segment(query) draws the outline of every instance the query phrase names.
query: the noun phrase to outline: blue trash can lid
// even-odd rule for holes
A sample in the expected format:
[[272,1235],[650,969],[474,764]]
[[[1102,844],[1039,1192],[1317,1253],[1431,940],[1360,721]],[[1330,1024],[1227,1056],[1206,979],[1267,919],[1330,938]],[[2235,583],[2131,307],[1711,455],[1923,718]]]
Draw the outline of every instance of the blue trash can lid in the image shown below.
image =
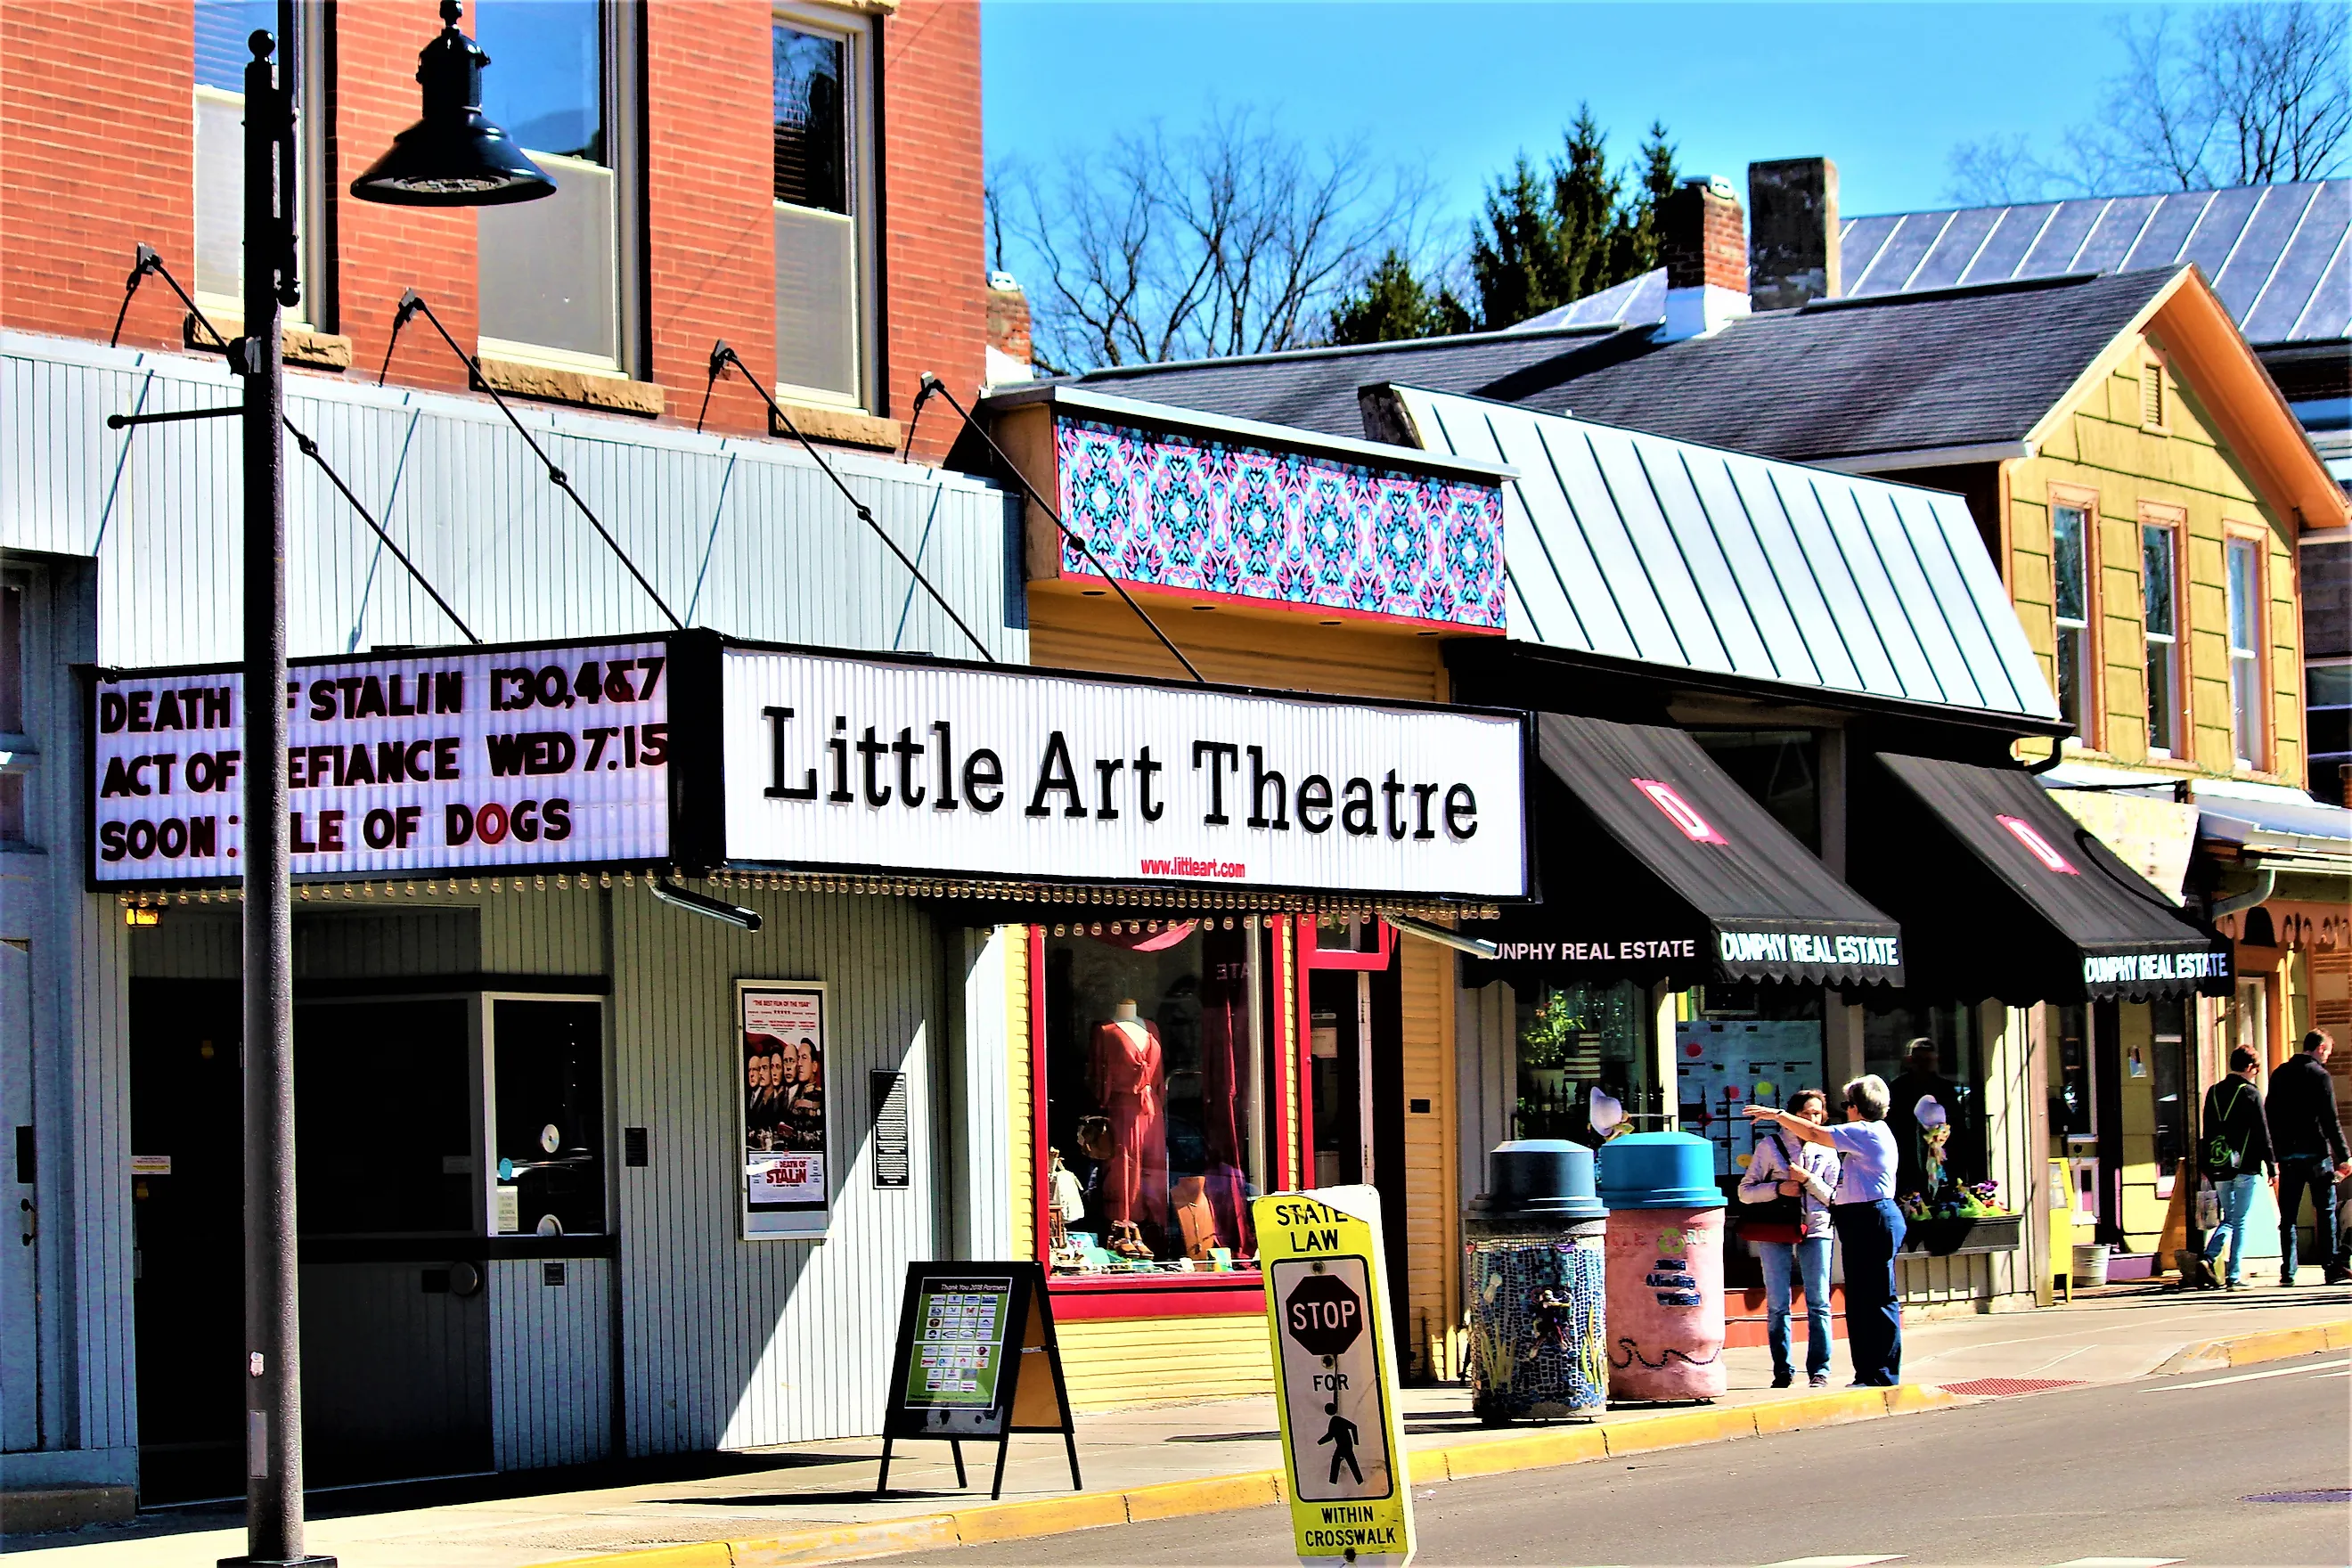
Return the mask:
[[1489,1191],[1469,1205],[1470,1215],[1491,1225],[1518,1221],[1561,1222],[1604,1219],[1608,1211],[1596,1195],[1593,1151],[1584,1145],[1563,1140],[1520,1140],[1498,1144],[1489,1154]]
[[1652,1208],[1702,1208],[1725,1206],[1725,1198],[1715,1178],[1713,1146],[1706,1140],[1687,1133],[1662,1131],[1623,1134],[1609,1141],[1599,1152],[1598,1196],[1612,1210]]

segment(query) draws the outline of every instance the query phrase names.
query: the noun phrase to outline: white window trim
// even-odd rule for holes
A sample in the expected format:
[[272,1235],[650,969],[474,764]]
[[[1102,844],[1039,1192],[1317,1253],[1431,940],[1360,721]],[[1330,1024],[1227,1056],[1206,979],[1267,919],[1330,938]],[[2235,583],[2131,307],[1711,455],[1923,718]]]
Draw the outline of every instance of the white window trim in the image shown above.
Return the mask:
[[[848,395],[834,390],[802,386],[783,380],[779,363],[772,389],[779,400],[874,412],[878,406],[877,374],[879,343],[877,232],[879,143],[876,127],[878,93],[873,19],[859,11],[825,4],[782,0],[772,6],[771,23],[838,38],[845,43],[850,211],[856,253],[856,321],[855,324],[857,391]],[[772,209],[794,205],[772,200]]]
[[[2271,699],[2267,682],[2267,605],[2264,596],[2267,588],[2263,542],[2247,534],[2232,532],[2225,535],[2223,567],[2225,653],[2228,660],[2233,759],[2240,770],[2266,771],[2267,756],[2250,757],[2242,754],[2248,748],[2241,744],[2242,729],[2253,730],[2252,750],[2268,754],[2273,748]],[[2249,611],[2252,620],[2251,643],[2242,653],[2230,611],[2234,595],[2230,579],[2231,563],[2242,549],[2252,562]],[[2237,669],[2241,662],[2253,666],[2256,706],[2249,725],[2239,723]]]
[[2150,632],[2146,618],[2146,587],[2143,582],[2143,670],[2147,669],[2151,650],[2159,644],[2166,648],[2165,660],[2169,669],[2168,726],[2174,745],[2158,745],[2154,741],[2157,707],[2152,692],[2144,691],[2149,756],[2168,759],[2185,754],[2189,748],[2178,743],[2185,739],[2188,727],[2184,701],[2185,674],[2180,631],[2182,617],[2179,589],[2181,564],[2180,537],[2178,525],[2142,519],[2142,569],[2145,574],[2146,539],[2150,531],[2165,533],[2172,563],[2173,599],[2171,633]]
[[[2052,504],[2052,592],[2053,668],[2062,683],[2065,673],[2063,634],[2069,629],[2080,634],[2080,658],[2074,673],[2082,712],[2076,717],[2076,731],[2061,743],[2084,749],[2093,746],[2097,720],[2095,670],[2098,656],[2091,636],[2095,616],[2092,542],[2099,521],[2092,506],[2061,500]],[[2083,613],[2079,618],[2066,616],[2058,609],[2059,546],[2056,513],[2063,509],[2081,515],[2080,542]]]
[[[333,253],[325,232],[331,193],[328,190],[326,135],[331,93],[324,68],[328,55],[325,35],[331,13],[325,6],[297,3],[297,154],[299,163],[296,224],[300,294],[299,302],[282,312],[286,325],[331,331],[335,311],[318,306],[331,283]],[[244,300],[192,286],[189,293],[206,316],[241,319]],[[190,100],[192,142],[202,100],[242,108],[245,93],[197,84]],[[192,254],[187,266],[193,281],[195,259]],[[192,174],[192,209],[196,195]]]

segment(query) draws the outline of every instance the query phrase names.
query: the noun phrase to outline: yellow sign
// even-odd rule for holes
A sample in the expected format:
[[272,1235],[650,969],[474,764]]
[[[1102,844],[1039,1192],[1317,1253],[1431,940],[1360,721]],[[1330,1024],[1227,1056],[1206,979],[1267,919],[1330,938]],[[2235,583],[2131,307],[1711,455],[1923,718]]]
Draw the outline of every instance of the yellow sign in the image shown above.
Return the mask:
[[1296,1551],[1303,1564],[1336,1558],[1357,1563],[1409,1563],[1416,1542],[1389,1317],[1378,1194],[1370,1186],[1350,1186],[1255,1198],[1252,1206],[1265,1284]]

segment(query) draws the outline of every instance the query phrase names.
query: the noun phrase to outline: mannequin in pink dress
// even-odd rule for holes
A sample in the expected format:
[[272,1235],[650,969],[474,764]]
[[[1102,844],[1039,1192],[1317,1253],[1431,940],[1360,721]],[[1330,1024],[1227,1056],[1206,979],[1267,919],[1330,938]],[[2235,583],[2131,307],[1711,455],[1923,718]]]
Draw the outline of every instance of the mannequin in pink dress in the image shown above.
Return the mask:
[[1164,1062],[1158,1027],[1138,1016],[1136,1003],[1129,998],[1118,1004],[1112,1020],[1095,1026],[1090,1044],[1089,1090],[1109,1122],[1112,1152],[1102,1171],[1103,1215],[1111,1222],[1138,1221],[1164,1231],[1167,1221],[1168,1177]]

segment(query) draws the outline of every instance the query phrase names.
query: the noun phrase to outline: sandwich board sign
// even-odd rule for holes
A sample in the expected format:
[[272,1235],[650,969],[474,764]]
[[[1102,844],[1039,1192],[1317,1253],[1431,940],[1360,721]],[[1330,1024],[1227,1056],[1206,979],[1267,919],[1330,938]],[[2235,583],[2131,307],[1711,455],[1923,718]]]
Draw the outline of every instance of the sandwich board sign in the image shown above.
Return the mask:
[[1302,1564],[1334,1559],[1403,1565],[1411,1561],[1416,1543],[1389,1315],[1378,1194],[1367,1185],[1257,1197],[1252,1207],[1265,1283],[1295,1548]]
[[1074,1489],[1082,1489],[1070,1404],[1055,1334],[1043,1267],[1035,1262],[919,1262],[909,1263],[883,1425],[885,1441],[876,1496],[885,1494],[895,1443],[915,1437],[950,1442],[959,1486],[968,1485],[960,1443],[966,1438],[1000,1442],[991,1500],[1001,1496],[1011,1435],[1019,1431],[1063,1436]]

